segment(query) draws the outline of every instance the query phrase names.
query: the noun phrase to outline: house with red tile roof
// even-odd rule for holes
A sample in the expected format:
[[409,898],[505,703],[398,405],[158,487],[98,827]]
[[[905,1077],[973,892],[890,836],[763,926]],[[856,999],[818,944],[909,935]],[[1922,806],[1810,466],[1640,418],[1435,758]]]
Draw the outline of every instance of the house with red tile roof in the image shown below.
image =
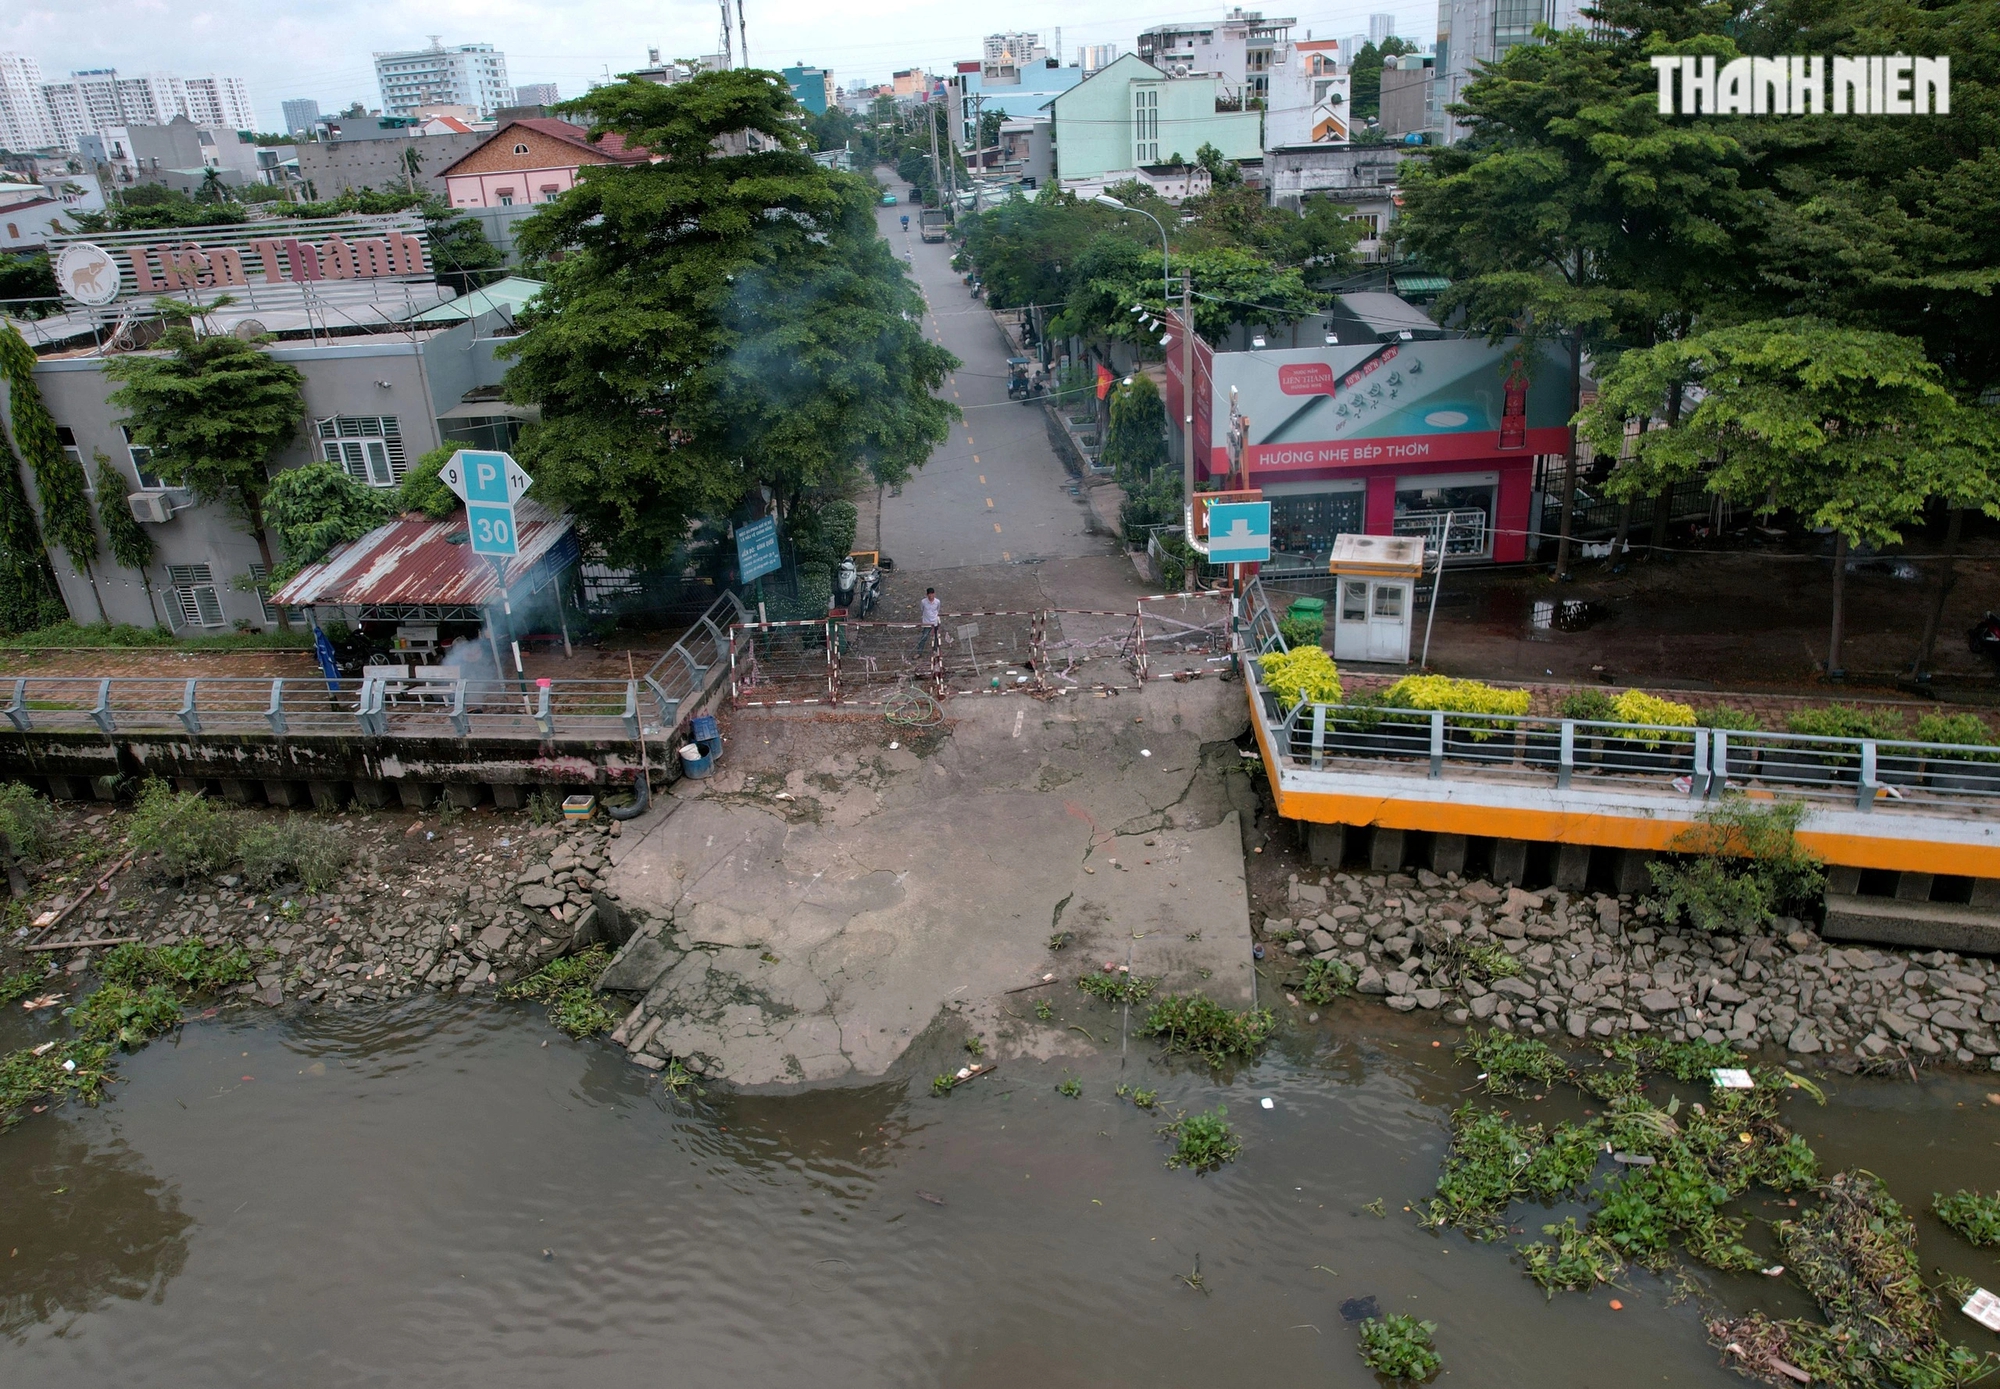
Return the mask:
[[455,208],[522,206],[549,202],[576,184],[578,169],[587,165],[648,163],[654,157],[642,150],[629,149],[617,133],[607,133],[594,144],[584,128],[556,118],[522,118],[507,122],[482,144],[441,171],[449,203]]

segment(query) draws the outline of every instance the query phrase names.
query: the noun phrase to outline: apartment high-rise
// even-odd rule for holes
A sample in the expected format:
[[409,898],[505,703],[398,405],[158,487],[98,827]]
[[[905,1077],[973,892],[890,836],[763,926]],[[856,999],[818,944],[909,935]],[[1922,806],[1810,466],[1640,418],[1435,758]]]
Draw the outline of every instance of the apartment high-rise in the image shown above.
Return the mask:
[[537,83],[520,85],[515,88],[514,105],[518,107],[539,106],[552,106],[560,100],[557,83]]
[[1103,44],[1083,45],[1078,50],[1078,64],[1084,73],[1091,73],[1108,66],[1119,57],[1121,51],[1116,43]]
[[447,104],[470,106],[484,117],[515,103],[504,56],[490,44],[479,43],[444,46],[434,41],[429,49],[373,54],[385,115],[412,117],[420,106]]
[[982,70],[988,76],[1017,74],[1020,70],[1045,63],[1049,54],[1038,33],[1001,33],[986,36],[983,43]]
[[313,99],[290,99],[281,102],[287,132],[295,136],[309,133],[321,115],[317,101]]
[[124,76],[115,69],[74,70],[66,81],[41,85],[45,109],[57,143],[74,149],[79,137],[114,127],[166,125],[179,115],[197,125],[214,128],[254,129],[255,118],[245,83],[240,78],[209,76],[188,79],[161,72]]
[[18,152],[47,147],[57,143],[55,128],[50,119],[38,61],[33,56],[0,52],[0,148]]
[[1369,16],[1368,39],[1379,47],[1384,40],[1395,35],[1396,15],[1387,13],[1376,13]]

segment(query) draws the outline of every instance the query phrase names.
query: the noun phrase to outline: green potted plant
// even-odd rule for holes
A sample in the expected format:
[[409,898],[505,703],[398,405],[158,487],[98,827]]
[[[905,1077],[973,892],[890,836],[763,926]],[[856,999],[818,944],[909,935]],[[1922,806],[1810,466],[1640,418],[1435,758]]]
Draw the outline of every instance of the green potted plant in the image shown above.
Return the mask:
[[[1859,752],[1848,742],[1796,742],[1767,748],[1762,759],[1762,778],[1811,785],[1851,784],[1858,780]],[[1902,716],[1894,711],[1876,711],[1831,704],[1820,708],[1800,710],[1787,718],[1787,731],[1803,737],[1837,739],[1899,739],[1905,736]]]
[[1982,718],[1970,712],[1950,715],[1926,714],[1917,721],[1914,737],[1916,742],[1943,746],[1924,750],[1925,783],[1935,790],[2000,793],[2000,742]]
[[1378,692],[1349,699],[1328,726],[1326,744],[1328,750],[1351,756],[1408,758],[1429,756],[1429,737],[1427,723],[1420,723],[1405,714],[1394,713],[1386,692]]
[[[1570,692],[1558,704],[1558,714],[1561,719],[1581,724],[1612,722],[1613,698],[1603,690],[1587,688]],[[1529,730],[1524,736],[1524,761],[1531,765],[1550,768],[1559,767],[1561,737],[1559,729]],[[1598,763],[1603,730],[1579,727],[1573,733],[1573,766],[1592,766]]]

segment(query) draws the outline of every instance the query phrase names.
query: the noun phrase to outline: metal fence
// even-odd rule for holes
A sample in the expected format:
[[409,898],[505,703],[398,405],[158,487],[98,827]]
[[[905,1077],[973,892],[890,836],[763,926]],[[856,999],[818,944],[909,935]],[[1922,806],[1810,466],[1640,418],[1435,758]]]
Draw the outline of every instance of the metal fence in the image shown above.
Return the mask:
[[954,694],[1017,692],[1047,694],[1078,688],[1121,688],[1150,679],[1178,679],[1218,672],[1231,662],[1229,599],[1221,594],[1149,595],[1129,611],[1053,609],[947,613],[933,636],[917,624],[839,618],[741,623],[729,631],[730,697],[738,707],[808,704],[881,704],[908,687],[921,687],[940,699]]
[[1729,791],[1781,790],[1796,797],[1848,803],[1862,810],[1948,805],[1958,810],[2000,807],[2000,749],[1885,740],[1618,724],[1533,716],[1494,716],[1307,703],[1286,712],[1263,690],[1266,714],[1289,760],[1315,770],[1350,768],[1566,788],[1629,789],[1710,801]]
[[322,735],[555,739],[639,738],[642,717],[650,728],[671,728],[676,712],[674,701],[658,699],[643,681],[410,680],[369,678],[335,691],[319,676],[269,679],[17,678],[6,687],[0,713],[15,732],[66,731],[104,734],[175,733],[192,737],[263,734],[281,737]]
[[[1791,797],[1848,804],[1864,811],[1946,809],[1957,815],[2000,810],[2000,747],[1934,744],[1911,741],[1610,723],[1539,716],[1485,715],[1319,703],[1283,708],[1252,658],[1244,663],[1275,745],[1293,767],[1549,787],[1628,790],[1708,801],[1734,791],[1782,791]],[[1237,645],[1248,657],[1286,647],[1262,583],[1252,582],[1243,600]]]

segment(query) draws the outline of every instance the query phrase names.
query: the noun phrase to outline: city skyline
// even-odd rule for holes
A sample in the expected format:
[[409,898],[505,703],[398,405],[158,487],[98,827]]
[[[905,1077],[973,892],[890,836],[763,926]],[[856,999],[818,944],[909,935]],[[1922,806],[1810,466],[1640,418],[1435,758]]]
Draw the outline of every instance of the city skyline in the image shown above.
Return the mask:
[[[280,14],[242,0],[205,0],[167,24],[134,26],[129,8],[92,0],[31,0],[0,18],[0,51],[35,56],[47,81],[62,81],[71,71],[112,66],[129,72],[226,70],[247,82],[259,130],[283,130],[282,100],[312,99],[325,111],[344,109],[357,99],[371,109],[380,105],[373,53],[427,47],[434,33],[447,45],[488,42],[507,56],[510,80],[518,85],[551,82],[573,95],[616,73],[643,67],[649,46],[675,57],[714,51],[718,15],[709,0],[671,0],[664,6],[607,0],[562,9],[523,5],[479,6],[447,0],[400,25],[384,23],[380,9],[336,0],[303,15]],[[904,0],[838,13],[786,0],[777,5],[745,5],[751,61],[773,70],[802,61],[830,69],[838,85],[853,80],[887,81],[890,71],[921,65],[937,72],[956,59],[979,57],[985,35],[1001,29],[1064,33],[1065,63],[1088,44],[1116,43],[1125,52],[1148,25],[1224,15],[1230,2],[1132,11],[1093,0],[1080,5],[1032,4],[982,24]],[[1262,6],[1297,16],[1296,37],[1340,38],[1366,29],[1369,15],[1384,12],[1378,3]],[[1436,5],[1396,11],[1399,29],[1425,39],[1436,27]]]

